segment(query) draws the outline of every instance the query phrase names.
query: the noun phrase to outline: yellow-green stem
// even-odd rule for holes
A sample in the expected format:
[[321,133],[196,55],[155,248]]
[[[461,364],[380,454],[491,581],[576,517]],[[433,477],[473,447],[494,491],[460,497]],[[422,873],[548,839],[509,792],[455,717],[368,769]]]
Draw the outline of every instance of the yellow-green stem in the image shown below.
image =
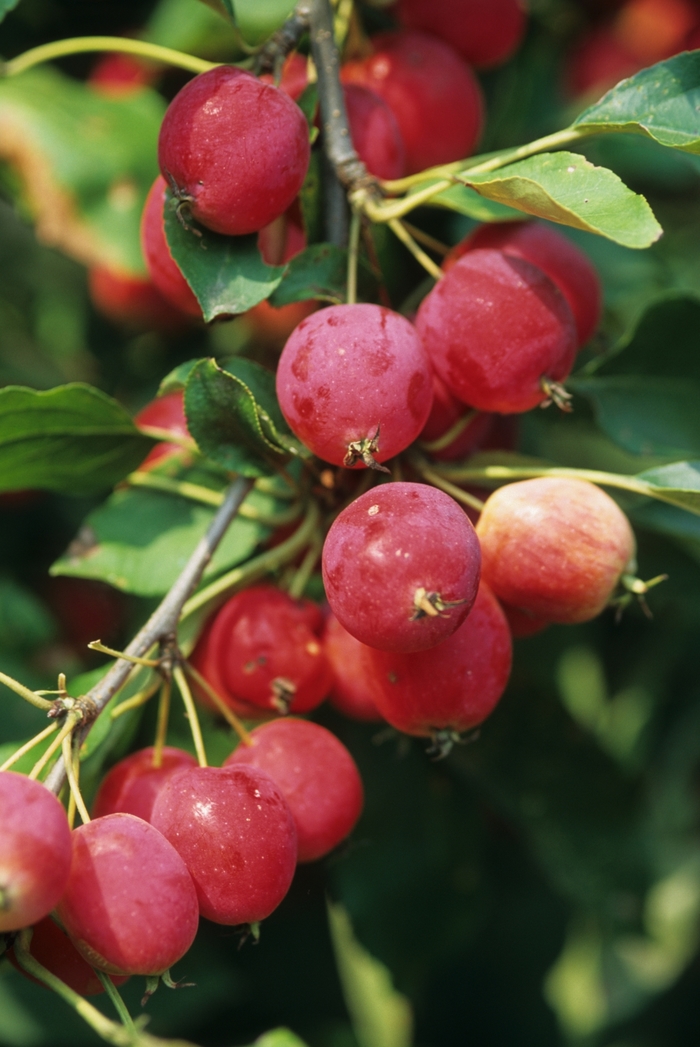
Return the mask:
[[159,768],[162,764],[162,753],[166,738],[168,725],[171,700],[172,681],[168,678],[165,678],[162,684],[159,701],[156,734],[154,745],[153,758],[152,762],[154,767]]
[[80,815],[83,824],[88,824],[91,820],[79,788],[79,758],[71,735],[66,735],[62,741],[62,750],[66,772],[72,797]]
[[208,765],[201,729],[193,697],[184,673],[180,666],[175,666],[173,674],[185,706],[188,720],[198,761],[200,767],[207,767]]
[[42,710],[47,710],[51,708],[52,703],[6,674],[0,672],[0,682],[6,686],[29,703]]
[[148,60],[181,68],[196,74],[208,71],[220,64],[207,61],[185,53],[141,40],[107,36],[86,36],[66,39],[45,44],[31,49],[5,63],[2,69],[3,76],[11,76],[18,75],[37,65],[74,54],[107,51],[131,54]]
[[459,502],[479,512],[483,510],[485,503],[473,495],[465,491],[446,480],[436,472],[426,467],[420,466],[419,471],[423,478],[427,480],[435,486],[439,488]]
[[243,744],[250,747],[253,743],[251,737],[242,722],[200,673],[187,660],[184,664],[184,669],[207,695],[214,704],[221,715],[226,720],[236,733]]
[[357,272],[359,245],[362,218],[361,213],[357,210],[353,210],[350,225],[349,235],[348,254],[346,297],[347,304],[355,304],[357,300]]
[[111,710],[110,716],[112,720],[116,719],[128,712],[146,703],[157,691],[161,681],[158,677],[153,683],[122,702]]
[[423,267],[434,279],[439,281],[444,275],[443,271],[419,246],[407,230],[402,222],[396,219],[388,219],[388,225],[392,231],[414,256]]
[[161,663],[157,660],[131,655],[103,645],[100,640],[89,642],[87,645],[89,649],[106,654],[114,658],[124,660],[136,665],[145,666],[151,668],[157,668]]
[[95,967],[95,972],[105,991],[113,1005],[124,1027],[134,1036],[138,1035],[132,1018],[126,1006],[110,976]]
[[74,717],[69,716],[59,732],[29,773],[28,777],[36,780],[41,772],[55,754],[61,747],[65,738],[70,734],[77,722]]
[[[128,476],[125,482],[132,486],[151,489],[178,496],[210,506],[219,507],[223,502],[225,493],[204,486],[145,472],[137,471]],[[300,506],[296,505],[277,514],[263,514],[253,506],[244,502],[240,507],[238,515],[244,518],[254,520],[264,526],[277,527],[292,522],[300,514]]]
[[561,467],[528,467],[492,466],[478,467],[444,466],[434,467],[434,472],[443,478],[465,482],[494,481],[512,481],[547,476],[587,480],[600,485],[612,487],[665,501],[662,490],[654,487],[646,482],[635,477],[608,473],[602,471]]
[[480,413],[475,410],[467,412],[462,416],[441,436],[432,441],[419,441],[420,448],[428,453],[432,453],[440,451],[450,446],[463,432]]
[[58,729],[58,725],[55,721],[15,751],[0,767],[0,772],[7,770],[22,758],[25,754]]

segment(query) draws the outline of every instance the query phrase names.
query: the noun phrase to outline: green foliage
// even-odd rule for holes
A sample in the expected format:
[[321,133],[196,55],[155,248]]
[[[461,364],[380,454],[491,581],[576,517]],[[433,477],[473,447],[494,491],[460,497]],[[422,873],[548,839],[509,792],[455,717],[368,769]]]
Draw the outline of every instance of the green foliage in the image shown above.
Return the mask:
[[327,243],[317,243],[308,247],[290,261],[280,283],[271,295],[270,302],[272,306],[278,307],[298,301],[317,299],[336,304],[344,301],[347,275],[347,251]]
[[94,388],[76,383],[44,392],[14,387],[0,389],[0,490],[20,490],[29,487],[80,495],[103,491],[118,481],[140,462],[152,445],[152,441],[139,433],[126,411],[113,400]]
[[0,21],[4,18],[7,13],[15,8],[20,0],[0,0]]
[[696,116],[700,94],[700,51],[683,53],[649,68],[626,80],[610,91],[597,103],[584,111],[574,123],[573,127],[589,133],[600,131],[607,133],[615,131],[645,134],[666,146],[694,153],[700,153],[700,137]]
[[639,249],[649,247],[663,232],[646,200],[626,187],[612,171],[597,167],[578,154],[562,151],[555,153],[544,153],[506,166],[500,170],[482,174],[461,173],[457,176],[463,183],[489,199],[532,215],[598,234],[630,248]]
[[241,237],[227,237],[216,234],[178,218],[170,192],[168,191],[165,210],[166,237],[173,257],[180,267],[201,305],[205,320],[209,321],[218,317],[235,315],[244,312],[268,297],[280,282],[283,272],[281,267],[267,266],[258,252],[256,235]]

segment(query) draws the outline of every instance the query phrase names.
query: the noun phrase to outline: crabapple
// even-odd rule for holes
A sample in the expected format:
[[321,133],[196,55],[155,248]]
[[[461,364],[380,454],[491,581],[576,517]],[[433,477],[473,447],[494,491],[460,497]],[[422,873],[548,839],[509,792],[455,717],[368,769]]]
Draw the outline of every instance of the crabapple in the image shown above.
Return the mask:
[[144,62],[131,54],[114,52],[102,55],[95,64],[87,80],[89,87],[99,93],[110,97],[121,98],[135,93],[150,85],[158,77],[158,67]]
[[257,718],[276,713],[308,711],[321,703],[330,689],[332,677],[319,638],[322,626],[322,618],[319,608],[309,600],[295,600],[270,584],[261,584],[239,592],[220,608],[192,654],[192,662],[223,700],[240,714]]
[[432,382],[429,361],[415,328],[399,314],[374,304],[349,304],[328,307],[303,320],[290,336],[280,356],[276,382],[279,404],[291,429],[307,447],[324,460],[338,466],[359,467],[385,461],[406,448],[418,436],[428,416],[432,401]]
[[399,20],[409,28],[431,33],[447,42],[473,65],[484,68],[497,65],[508,59],[518,46],[524,33],[526,18],[525,11],[519,0],[433,0],[398,0],[396,7]]
[[583,480],[552,477],[542,477],[509,484],[497,490],[487,500],[477,525],[482,551],[483,576],[499,598],[516,609],[551,622],[572,624],[587,621],[597,616],[606,606],[623,573],[634,571],[635,539],[627,518],[612,499],[595,485]]
[[[32,957],[51,973],[55,975],[81,996],[90,996],[104,993],[104,988],[94,969],[80,954],[68,936],[51,917],[47,916],[34,926],[29,950]],[[20,966],[11,948],[7,955],[11,963],[26,977],[38,984],[42,984]],[[112,982],[118,986],[127,980],[127,976],[112,975]]]
[[213,231],[228,235],[241,235],[258,231],[287,209],[301,189],[309,163],[310,149],[307,123],[300,109],[286,93],[238,68],[222,65],[194,77],[174,98],[165,114],[159,135],[158,154],[160,169],[176,195],[195,219]]
[[527,260],[542,270],[559,289],[569,304],[576,324],[579,346],[584,345],[594,334],[600,320],[602,304],[602,288],[596,269],[583,251],[551,226],[537,221],[484,224],[451,250],[443,262],[443,268],[446,272],[469,250],[480,248],[493,248]]
[[548,276],[530,262],[494,249],[481,248],[467,252],[434,287],[421,304],[415,324],[436,370],[450,391],[460,400],[480,410],[506,414],[525,411],[547,400],[553,386],[568,376],[575,357],[577,346],[576,329],[571,311],[564,297]]
[[297,841],[294,820],[281,790],[268,774],[257,768],[245,766],[227,766],[220,768],[194,768],[172,777],[159,794],[152,813],[153,824],[172,843],[184,860],[195,884],[201,915],[215,922],[230,925],[257,922],[271,913],[283,899],[292,881],[297,859]]
[[163,212],[165,204],[166,181],[159,175],[150,190],[144,207],[141,224],[141,246],[152,283],[165,299],[182,312],[193,318],[202,319],[202,310],[196,297],[173,258],[165,234]]
[[512,634],[514,638],[526,638],[537,634],[547,628],[550,623],[548,620],[541,618],[509,605],[499,600]]
[[450,45],[430,35],[414,31],[385,32],[371,38],[375,53],[364,59],[347,62],[341,67],[341,80],[344,84],[355,83],[371,89],[382,97],[395,116],[405,149],[407,175],[429,167],[462,159],[472,152],[479,137],[483,120],[483,102],[480,86],[470,67]]
[[110,973],[152,975],[161,974],[185,954],[194,939],[198,924],[197,896],[192,879],[182,859],[170,842],[150,824],[130,814],[117,812],[94,820],[73,830],[73,857],[68,884],[57,908],[58,916],[79,952],[92,964]]
[[[319,307],[314,299],[289,303],[277,308],[265,299],[247,311],[245,317],[251,323],[256,341],[274,347],[281,347],[297,325]],[[306,236],[299,204],[296,200],[288,210],[258,233],[258,248],[264,261],[269,265],[284,265],[306,248]]]
[[155,749],[151,747],[136,751],[114,765],[102,780],[93,804],[92,817],[97,818],[118,812],[129,813],[149,822],[153,806],[159,790],[171,775],[184,768],[196,766],[196,759],[190,754],[178,748],[163,746],[160,763],[156,766],[154,762]]
[[335,519],[325,539],[322,562],[323,578],[328,601],[339,622],[359,641],[381,649],[406,652],[431,648],[453,633],[466,618],[476,598],[480,573],[480,549],[474,528],[461,507],[449,495],[428,484],[397,482],[377,486],[354,500]]
[[88,275],[88,285],[91,301],[96,310],[112,322],[131,330],[141,331],[156,330],[165,333],[176,333],[187,326],[186,314],[172,305],[158,290],[150,279],[139,277],[102,266],[90,268]]
[[493,710],[505,689],[510,673],[512,650],[511,634],[501,607],[488,586],[482,581],[472,610],[459,628],[450,637],[431,649],[410,653],[388,652],[366,647],[362,653],[364,668],[374,681],[373,697],[380,712],[392,726],[408,734],[433,737],[438,741],[454,734],[470,730],[482,722]]
[[428,450],[433,459],[449,461],[465,457],[479,448],[493,430],[495,415],[483,412],[472,412],[456,400],[439,377],[433,374],[433,403],[430,414],[420,435],[421,442],[432,443],[445,435],[459,419],[471,413],[472,417],[466,421],[462,430],[448,445],[437,450]]
[[327,854],[352,831],[361,813],[363,804],[363,785],[354,760],[343,744],[327,729],[315,723],[297,719],[284,719],[258,726],[250,733],[251,745],[239,744],[223,766],[250,766],[266,772],[278,786],[289,806],[296,826],[298,845],[297,861],[301,863],[313,861]]
[[330,704],[347,717],[363,722],[380,722],[382,718],[371,695],[372,686],[365,676],[365,668],[360,656],[362,650],[365,646],[343,627],[332,612],[327,615],[322,639],[324,652],[333,672],[334,680],[333,686],[328,698]]
[[64,808],[52,793],[42,784],[16,772],[4,771],[0,773],[0,902],[0,933],[24,928],[43,918],[55,907],[66,887],[71,867],[71,834]]
[[[146,432],[150,429],[165,430],[179,437],[190,437],[184,409],[184,394],[181,389],[157,398],[146,405],[134,418],[134,423]],[[182,447],[178,444],[164,441],[154,446],[138,468],[142,470],[147,470],[163,459],[182,451]]]
[[397,121],[389,106],[377,92],[358,83],[348,83],[343,86],[343,91],[353,146],[370,173],[381,179],[390,180],[402,177],[406,166],[405,149]]
[[[308,85],[308,61],[306,57],[298,52],[292,52],[286,58],[282,66],[279,88],[287,94],[292,100],[296,102]],[[274,78],[272,74],[264,73],[258,78],[265,83],[274,85]]]

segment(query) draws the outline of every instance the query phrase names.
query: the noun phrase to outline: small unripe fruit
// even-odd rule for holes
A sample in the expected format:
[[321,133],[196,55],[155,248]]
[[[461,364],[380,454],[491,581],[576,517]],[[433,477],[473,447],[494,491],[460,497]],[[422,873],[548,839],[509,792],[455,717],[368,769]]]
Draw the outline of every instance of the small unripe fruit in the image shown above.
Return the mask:
[[577,479],[543,477],[505,485],[493,493],[487,501],[477,524],[477,533],[481,542],[483,575],[499,598],[516,609],[546,621],[571,624],[587,621],[597,616],[606,606],[623,573],[634,570],[635,538],[626,516],[606,493],[591,483]]

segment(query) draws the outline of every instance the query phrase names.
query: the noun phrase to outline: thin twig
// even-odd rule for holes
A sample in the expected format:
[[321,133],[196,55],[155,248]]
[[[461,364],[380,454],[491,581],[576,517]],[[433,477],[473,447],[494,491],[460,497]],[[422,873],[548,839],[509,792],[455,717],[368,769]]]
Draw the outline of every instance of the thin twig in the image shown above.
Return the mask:
[[62,746],[63,759],[73,800],[84,825],[90,822],[90,817],[80,791],[78,777],[78,770],[76,766],[80,762],[77,758],[78,749],[71,735],[67,735],[63,738]]
[[259,74],[263,72],[277,72],[279,66],[289,52],[296,49],[304,33],[309,29],[310,7],[308,0],[304,0],[297,4],[294,11],[281,28],[277,30],[263,46],[257,56],[255,64],[255,72]]
[[88,36],[61,40],[38,46],[31,49],[3,64],[0,73],[5,76],[17,75],[37,65],[59,58],[80,53],[98,52],[102,51],[128,53],[148,60],[175,66],[194,73],[201,73],[214,68],[221,63],[210,62],[182,52],[141,40],[122,37],[98,36]]
[[7,770],[20,760],[23,756],[33,748],[51,735],[54,731],[58,729],[58,723],[55,721],[46,728],[15,751],[0,767],[0,772]]
[[[155,611],[126,649],[125,653],[139,657],[146,656],[153,646],[161,640],[174,635],[183,606],[199,583],[206,567],[252,485],[252,481],[239,477],[229,488],[224,502],[217,512],[205,535],[198,544],[178,579]],[[86,697],[92,705],[95,718],[124,684],[133,668],[129,661],[119,658],[100,681],[89,691]],[[44,782],[53,793],[59,793],[65,779],[64,761],[59,758]],[[86,723],[79,730],[78,743],[82,744],[90,730],[91,723]]]
[[438,281],[445,275],[443,271],[418,245],[400,220],[391,218],[388,222],[389,227],[397,237],[407,248],[416,259],[433,278]]
[[53,703],[41,697],[40,695],[4,673],[0,672],[0,682],[12,690],[31,704],[40,709],[48,711],[52,706]]

